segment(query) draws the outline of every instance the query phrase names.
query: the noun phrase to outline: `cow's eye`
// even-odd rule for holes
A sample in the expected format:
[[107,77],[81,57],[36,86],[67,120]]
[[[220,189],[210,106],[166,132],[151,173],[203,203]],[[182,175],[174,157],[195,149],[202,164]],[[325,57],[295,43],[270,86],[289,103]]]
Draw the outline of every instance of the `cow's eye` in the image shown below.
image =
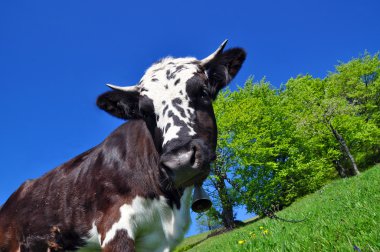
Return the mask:
[[202,89],[201,94],[201,98],[208,98],[209,97],[209,93],[207,89]]

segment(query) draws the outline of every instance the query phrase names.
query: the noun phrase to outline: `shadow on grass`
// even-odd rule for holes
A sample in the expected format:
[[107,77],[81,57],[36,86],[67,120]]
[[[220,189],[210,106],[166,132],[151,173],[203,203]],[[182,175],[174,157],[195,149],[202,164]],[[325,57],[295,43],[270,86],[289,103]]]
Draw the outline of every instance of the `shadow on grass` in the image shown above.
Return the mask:
[[236,227],[232,229],[222,228],[217,229],[211,232],[207,237],[195,242],[190,244],[176,249],[175,251],[178,252],[183,252],[189,250],[198,245],[202,243],[208,239],[212,237],[217,236],[221,234],[226,233],[255,222],[261,219],[259,216],[256,216],[256,217],[243,222],[243,221],[235,221]]

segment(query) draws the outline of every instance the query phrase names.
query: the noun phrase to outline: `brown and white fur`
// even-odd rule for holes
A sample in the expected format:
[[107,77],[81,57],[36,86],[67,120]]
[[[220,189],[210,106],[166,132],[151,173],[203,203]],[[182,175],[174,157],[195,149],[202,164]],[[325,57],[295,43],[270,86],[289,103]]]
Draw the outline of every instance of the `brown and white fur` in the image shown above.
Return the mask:
[[97,105],[110,114],[128,121],[113,132],[100,144],[49,172],[37,179],[25,182],[6,202],[0,210],[0,251],[59,251],[74,250],[84,245],[88,239],[96,239],[104,251],[170,251],[182,240],[190,222],[190,205],[192,185],[201,183],[209,174],[210,164],[215,158],[217,131],[212,103],[220,89],[227,85],[239,70],[245,58],[245,51],[237,47],[223,52],[224,42],[215,53],[202,60],[191,58],[165,58],[150,67],[136,86],[126,87],[109,86],[114,89],[99,96]]

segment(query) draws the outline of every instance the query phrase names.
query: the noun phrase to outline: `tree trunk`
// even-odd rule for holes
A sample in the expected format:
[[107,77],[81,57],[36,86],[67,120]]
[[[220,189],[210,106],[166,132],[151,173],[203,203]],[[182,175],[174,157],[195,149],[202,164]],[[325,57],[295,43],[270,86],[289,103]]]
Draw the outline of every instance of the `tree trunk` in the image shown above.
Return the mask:
[[221,201],[222,207],[222,211],[221,216],[224,227],[228,229],[232,229],[236,227],[235,226],[233,211],[233,205],[229,196],[228,193],[226,185],[225,180],[222,175],[223,174],[218,174],[219,179],[216,182],[216,188],[218,192],[219,197]]
[[211,231],[212,229],[210,217],[207,216],[206,219],[207,217],[207,222],[208,230]]
[[343,178],[347,177],[345,170],[345,169],[342,165],[339,160],[335,160],[334,162],[336,166],[336,168],[338,172],[340,177]]
[[329,126],[334,136],[337,140],[341,146],[344,153],[349,159],[351,163],[352,167],[352,171],[353,175],[359,175],[360,173],[357,167],[355,160],[350,151],[344,139],[332,125],[330,121],[329,124]]

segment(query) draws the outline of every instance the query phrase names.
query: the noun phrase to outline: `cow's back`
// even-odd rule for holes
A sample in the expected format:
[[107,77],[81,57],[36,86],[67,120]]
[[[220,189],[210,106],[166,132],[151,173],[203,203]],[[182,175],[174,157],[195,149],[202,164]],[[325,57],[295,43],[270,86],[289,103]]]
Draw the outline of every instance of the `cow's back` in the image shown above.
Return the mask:
[[34,251],[46,250],[47,246],[61,250],[73,250],[84,243],[94,225],[107,226],[107,214],[121,205],[132,201],[135,195],[154,198],[160,194],[158,172],[154,171],[157,166],[158,158],[152,138],[143,121],[135,120],[124,124],[117,129],[102,143],[67,162],[37,179],[25,182],[7,201],[0,210],[0,251],[13,251],[19,247],[15,241],[20,241],[21,245]]
[[[29,248],[35,251],[46,249],[47,245],[46,241],[51,244],[49,246],[58,248],[65,247],[72,250],[83,243],[82,236],[86,235],[88,227],[87,222],[93,217],[92,204],[88,204],[91,200],[91,195],[81,188],[85,186],[79,176],[82,170],[87,168],[84,164],[86,159],[93,158],[93,152],[97,150],[95,148],[80,155],[66,163],[49,172],[37,179],[25,182],[6,202],[0,211],[0,232],[4,237],[0,237],[0,248],[6,244],[15,240],[19,241],[23,244],[21,247]],[[80,229],[69,229],[72,227],[80,227]]]

